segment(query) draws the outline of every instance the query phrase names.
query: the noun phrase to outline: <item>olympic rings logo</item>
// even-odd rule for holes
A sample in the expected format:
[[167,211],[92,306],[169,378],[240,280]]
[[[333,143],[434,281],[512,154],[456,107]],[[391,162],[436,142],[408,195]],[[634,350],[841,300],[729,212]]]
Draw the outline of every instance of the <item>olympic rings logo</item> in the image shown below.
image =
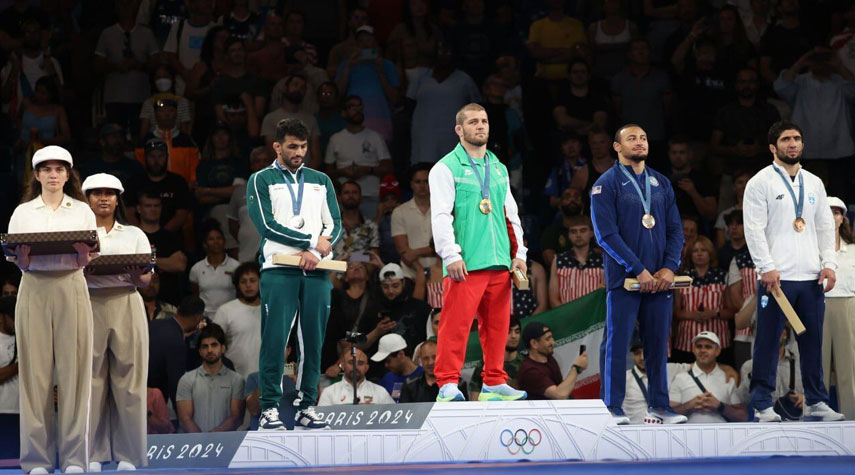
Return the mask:
[[539,429],[533,428],[527,432],[521,428],[514,431],[505,428],[500,434],[499,440],[501,445],[507,448],[510,455],[516,455],[521,452],[527,455],[532,453],[537,446],[542,442],[542,434]]

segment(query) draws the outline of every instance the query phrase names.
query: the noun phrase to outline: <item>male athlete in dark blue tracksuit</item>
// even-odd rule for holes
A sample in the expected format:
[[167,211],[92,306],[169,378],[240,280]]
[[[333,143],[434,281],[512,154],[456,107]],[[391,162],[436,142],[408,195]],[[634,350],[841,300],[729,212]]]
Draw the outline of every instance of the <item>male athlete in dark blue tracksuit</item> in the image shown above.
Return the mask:
[[[591,190],[591,214],[597,241],[606,252],[605,273],[607,292],[607,313],[603,342],[600,349],[601,397],[619,423],[629,423],[621,408],[625,393],[626,356],[635,324],[639,321],[639,332],[642,340],[649,384],[647,401],[650,408],[646,422],[684,422],[685,418],[671,412],[667,383],[667,349],[672,317],[672,290],[666,290],[679,266],[684,237],[673,191],[667,177],[643,165],[647,150],[646,134],[639,126],[626,125],[617,132],[614,147],[618,154],[618,162],[597,180]],[[624,289],[625,278],[638,278],[642,283],[657,278],[656,282],[646,284],[652,292],[631,292]],[[655,222],[651,225],[650,215]]]

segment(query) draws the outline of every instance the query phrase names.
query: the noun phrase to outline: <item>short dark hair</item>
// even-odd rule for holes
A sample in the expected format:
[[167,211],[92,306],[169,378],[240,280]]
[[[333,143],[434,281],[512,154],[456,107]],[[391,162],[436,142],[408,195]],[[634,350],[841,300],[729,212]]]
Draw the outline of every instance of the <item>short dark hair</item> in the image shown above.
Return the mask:
[[732,181],[736,182],[736,179],[742,176],[746,176],[750,179],[756,172],[748,168],[738,168],[732,172]]
[[581,58],[574,58],[568,63],[567,70],[568,72],[572,70],[573,67],[577,64],[581,64],[585,66],[588,73],[590,74],[591,70],[591,67],[587,61]]
[[232,282],[235,288],[238,289],[239,282],[241,278],[244,274],[252,272],[260,276],[260,265],[256,262],[244,262],[237,267],[233,273],[232,278]]
[[205,303],[198,297],[190,295],[182,299],[176,313],[182,316],[194,316],[203,314],[205,309]]
[[614,142],[620,142],[620,136],[621,132],[628,128],[635,127],[642,128],[643,131],[643,127],[639,125],[634,123],[628,123],[618,128],[615,133],[614,138]]
[[734,209],[724,216],[724,220],[727,225],[734,224],[744,224],[743,215],[743,210],[739,209]]
[[210,232],[215,231],[219,233],[224,237],[226,237],[221,227],[219,222],[212,218],[204,221],[201,226],[200,233],[203,241],[205,240]]
[[782,120],[774,123],[769,129],[767,139],[769,145],[777,145],[777,141],[785,130],[797,130],[803,137],[803,130],[794,122],[786,120]]
[[631,49],[632,46],[637,43],[642,43],[650,47],[650,42],[647,38],[643,36],[639,36],[639,37],[632,38],[627,44],[627,50]]
[[518,317],[512,314],[509,320],[509,331],[515,327],[519,327],[521,326],[520,321]]
[[138,194],[137,199],[138,201],[144,197],[150,199],[154,199],[158,200],[162,202],[162,197],[159,191],[152,187],[144,187]]
[[290,85],[294,79],[300,79],[307,83],[308,83],[307,79],[306,78],[303,74],[299,73],[292,73],[285,78],[285,82],[284,84],[286,88],[286,89],[291,86]]
[[410,167],[408,177],[408,181],[412,181],[416,173],[424,171],[429,173],[433,166],[433,164],[428,162],[418,162]]
[[330,87],[335,91],[337,95],[339,94],[339,90],[337,84],[333,81],[328,81],[330,80],[322,82],[317,88],[315,93],[319,93],[322,88],[326,87]]
[[351,185],[356,186],[359,191],[360,191],[360,195],[362,194],[362,190],[361,185],[357,182],[353,180],[348,180],[341,184],[340,190],[341,189],[342,189],[347,185]]
[[279,143],[284,143],[286,136],[290,136],[300,140],[308,141],[309,137],[309,129],[301,120],[293,118],[287,118],[279,121],[275,129],[274,140]]
[[285,12],[283,19],[285,23],[286,22],[288,21],[292,15],[296,15],[299,16],[305,21],[306,18],[304,12],[298,9],[292,8]]
[[217,340],[221,345],[226,345],[226,338],[225,333],[222,327],[216,323],[210,322],[200,331],[199,338],[200,345],[202,341],[207,338],[213,338]]
[[340,107],[341,105],[342,110],[345,110],[347,106],[347,103],[354,100],[358,101],[360,104],[364,104],[363,100],[362,100],[361,96],[353,94],[349,94],[345,98],[341,100]]

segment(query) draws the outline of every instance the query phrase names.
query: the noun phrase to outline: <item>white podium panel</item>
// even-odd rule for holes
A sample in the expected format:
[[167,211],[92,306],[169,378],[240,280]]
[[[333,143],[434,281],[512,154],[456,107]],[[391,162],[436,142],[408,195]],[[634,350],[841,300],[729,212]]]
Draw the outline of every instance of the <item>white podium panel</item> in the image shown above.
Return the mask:
[[[233,468],[272,467],[290,468],[295,467],[444,462],[505,461],[555,461],[650,460],[747,456],[792,455],[808,456],[855,455],[855,422],[759,424],[755,423],[616,426],[601,400],[562,401],[473,402],[376,406],[352,406],[317,409],[333,422],[334,430],[231,433],[238,438],[220,451],[217,434],[150,436],[150,468],[188,467],[195,463]],[[218,457],[201,460],[211,444]],[[183,451],[198,456],[196,461],[179,458]]]

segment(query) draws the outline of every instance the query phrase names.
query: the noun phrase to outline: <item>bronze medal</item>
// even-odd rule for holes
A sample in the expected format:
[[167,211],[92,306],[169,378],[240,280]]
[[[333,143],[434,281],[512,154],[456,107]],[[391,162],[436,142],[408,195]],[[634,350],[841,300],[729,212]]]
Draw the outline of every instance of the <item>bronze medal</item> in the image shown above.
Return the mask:
[[803,232],[806,228],[806,223],[804,219],[800,217],[799,217],[794,220],[793,225],[794,230],[799,233]]
[[656,223],[655,219],[652,214],[644,214],[641,221],[644,228],[648,229],[652,229],[655,225]]
[[492,205],[491,201],[487,198],[483,198],[479,203],[479,209],[481,213],[486,215],[491,213],[492,209]]

